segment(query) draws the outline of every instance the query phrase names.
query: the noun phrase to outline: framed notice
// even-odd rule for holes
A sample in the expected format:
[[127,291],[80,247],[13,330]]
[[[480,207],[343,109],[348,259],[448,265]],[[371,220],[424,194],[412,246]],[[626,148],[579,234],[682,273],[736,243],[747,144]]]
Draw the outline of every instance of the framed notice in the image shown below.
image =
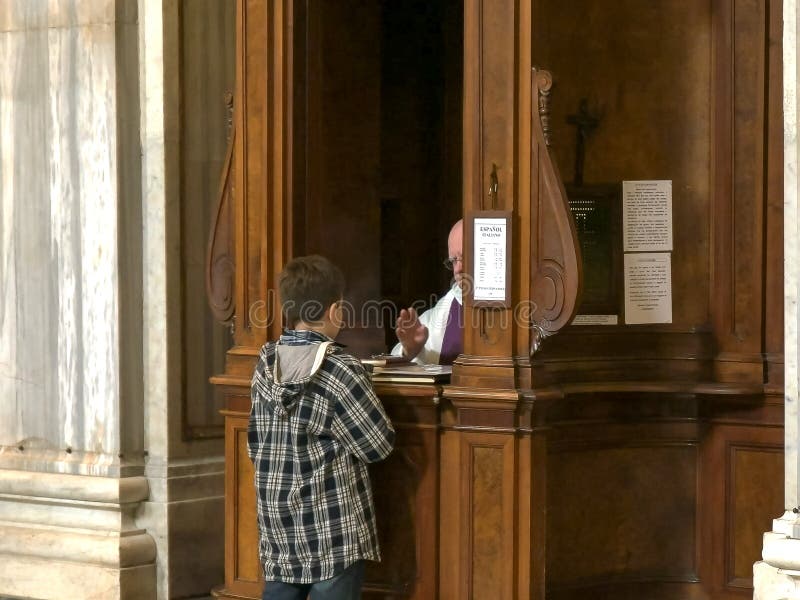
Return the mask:
[[472,244],[472,278],[471,285],[473,305],[478,306],[511,307],[511,252],[512,246],[511,211],[483,211],[468,217]]

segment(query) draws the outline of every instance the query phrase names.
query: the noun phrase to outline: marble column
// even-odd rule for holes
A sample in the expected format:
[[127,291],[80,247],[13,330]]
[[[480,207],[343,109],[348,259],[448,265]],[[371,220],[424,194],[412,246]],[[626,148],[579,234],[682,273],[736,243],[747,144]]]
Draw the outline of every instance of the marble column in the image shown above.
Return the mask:
[[[189,376],[181,370],[186,360],[194,360],[191,347],[182,347],[182,327],[200,325],[185,323],[189,315],[183,312],[181,301],[181,265],[181,177],[182,129],[194,121],[222,120],[222,137],[224,141],[224,97],[219,93],[219,114],[193,114],[191,119],[181,119],[181,34],[187,19],[214,20],[214,8],[232,4],[226,0],[139,0],[140,114],[142,202],[143,311],[144,416],[145,470],[150,492],[136,519],[154,537],[157,548],[157,580],[155,597],[160,600],[206,595],[224,580],[224,451],[222,439],[194,439],[184,430],[185,408],[181,379]],[[207,53],[219,52],[212,36],[205,40]],[[193,174],[193,178],[208,177],[217,182],[220,172]],[[198,294],[202,310],[207,310],[203,290],[183,291]],[[188,261],[203,263],[205,253],[188,257]],[[232,20],[226,24],[233,30]]]
[[141,175],[138,128],[139,114],[137,6],[135,0],[6,0],[0,4],[0,470],[0,594],[39,598],[146,598],[155,595],[155,539],[136,520],[136,513],[149,492],[144,470],[144,434],[142,340]]
[[[1,0],[0,5],[0,597],[150,600],[204,595],[223,580],[224,468],[222,439],[194,439],[184,434],[181,363],[188,349],[181,347],[180,154],[180,64],[181,0]],[[207,21],[230,0],[193,0],[182,12]]]
[[763,560],[754,565],[754,600],[800,600],[800,490],[798,486],[800,471],[800,453],[798,449],[798,434],[800,430],[800,412],[797,407],[800,396],[800,341],[798,337],[800,317],[800,229],[798,225],[800,188],[798,176],[798,108],[798,65],[797,42],[798,21],[800,14],[797,0],[783,0],[784,140],[784,288],[785,332],[785,513],[773,521],[772,531],[764,534],[762,554]]

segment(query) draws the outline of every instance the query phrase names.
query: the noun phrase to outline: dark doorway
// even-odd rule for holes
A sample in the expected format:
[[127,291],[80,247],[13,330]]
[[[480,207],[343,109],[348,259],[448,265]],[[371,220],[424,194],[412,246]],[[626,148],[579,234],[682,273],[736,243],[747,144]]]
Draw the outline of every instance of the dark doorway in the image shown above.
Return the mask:
[[417,303],[431,304],[432,295],[446,292],[449,273],[442,267],[449,228],[461,214],[462,138],[463,4],[450,0],[368,1],[342,0],[335,2],[298,2],[295,34],[293,208],[293,254],[325,254],[341,267],[347,279],[348,323],[340,338],[359,356],[386,350],[394,344],[393,324],[395,308]]

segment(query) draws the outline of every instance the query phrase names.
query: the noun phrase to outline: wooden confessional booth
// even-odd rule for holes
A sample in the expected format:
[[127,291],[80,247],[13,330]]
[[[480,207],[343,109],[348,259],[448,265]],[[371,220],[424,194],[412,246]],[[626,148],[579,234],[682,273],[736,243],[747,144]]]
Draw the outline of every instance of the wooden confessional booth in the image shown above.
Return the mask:
[[[371,470],[384,559],[367,570],[364,597],[394,599],[713,599],[750,597],[752,565],[760,556],[761,535],[783,510],[781,2],[736,0],[629,2],[540,0],[237,0],[234,128],[209,245],[207,280],[212,311],[234,332],[224,371],[212,380],[225,399],[225,581],[213,593],[219,599],[256,599],[261,589],[252,470],[246,450],[250,378],[259,347],[281,331],[274,280],[292,256],[322,252],[342,267],[348,282],[346,298],[358,310],[372,302],[380,308],[351,322],[340,338],[359,357],[393,345],[392,309],[445,292],[449,275],[442,267],[449,228],[457,218],[499,213],[510,226],[506,299],[488,305],[466,300],[465,352],[457,359],[449,385],[381,384],[376,387],[398,431],[395,453]],[[622,181],[669,180],[672,188],[671,319],[655,325],[625,322],[621,200]],[[465,227],[465,271],[474,269],[472,228]],[[570,323],[575,314],[592,316],[579,325]]]

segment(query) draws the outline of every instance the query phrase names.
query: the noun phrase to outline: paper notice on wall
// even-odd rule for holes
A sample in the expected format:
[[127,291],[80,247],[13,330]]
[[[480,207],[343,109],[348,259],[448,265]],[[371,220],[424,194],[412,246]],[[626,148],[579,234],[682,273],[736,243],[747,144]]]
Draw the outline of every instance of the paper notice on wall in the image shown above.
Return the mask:
[[672,180],[644,180],[642,181],[623,181],[623,238],[624,252],[657,252],[672,251],[673,246],[672,197]]
[[625,324],[672,323],[671,257],[670,253],[639,253],[624,255],[625,303]]
[[618,325],[618,315],[609,315],[603,314],[599,315],[589,314],[580,314],[575,316],[571,322],[571,325]]
[[507,292],[506,274],[507,270],[507,220],[503,218],[474,218],[474,284],[473,293],[475,301],[505,301]]

